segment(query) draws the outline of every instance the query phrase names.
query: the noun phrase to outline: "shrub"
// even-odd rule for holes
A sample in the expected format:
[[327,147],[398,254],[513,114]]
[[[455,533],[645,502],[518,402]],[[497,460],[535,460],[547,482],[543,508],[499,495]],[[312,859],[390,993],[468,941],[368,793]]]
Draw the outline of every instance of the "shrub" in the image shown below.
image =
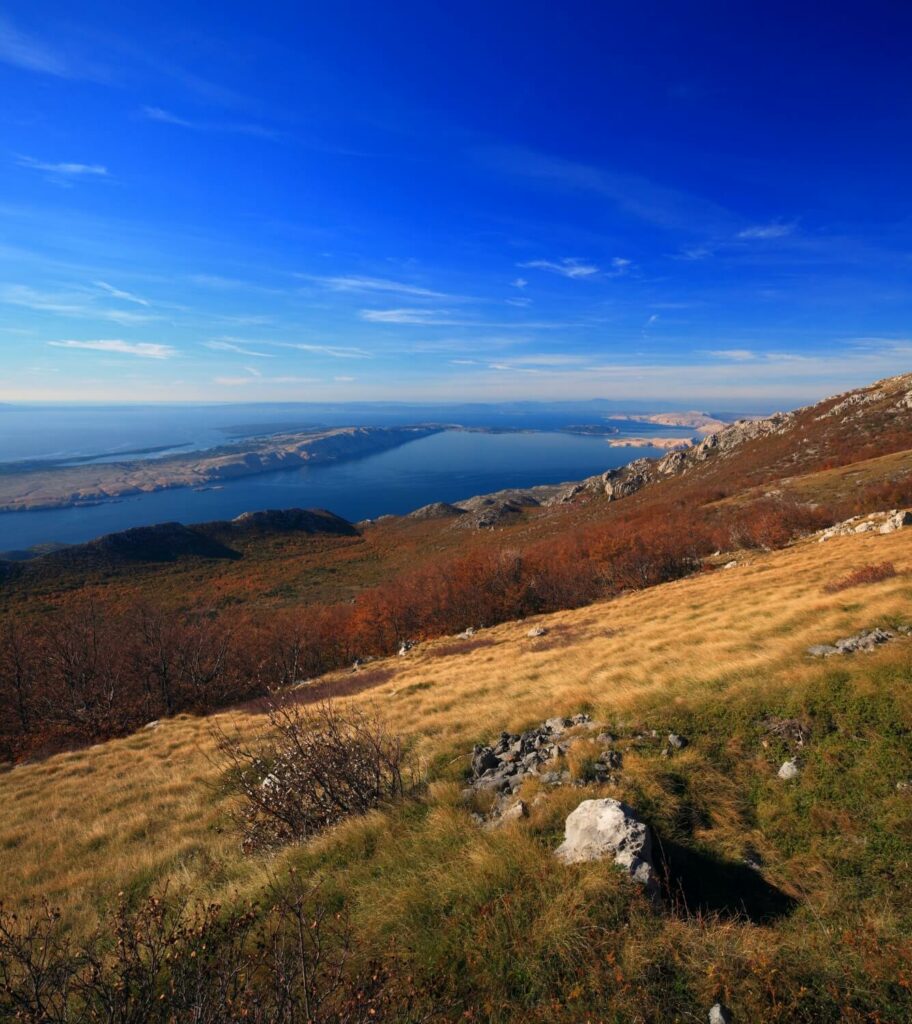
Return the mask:
[[217,738],[229,785],[242,797],[236,817],[247,850],[269,848],[306,839],[349,816],[360,814],[401,797],[417,783],[417,772],[406,757],[400,738],[390,733],[379,715],[329,700],[306,706],[287,699],[273,702],[268,711],[269,728],[250,742],[219,731]]
[[0,1019],[36,1024],[171,1024],[190,1021],[203,1024],[365,1024],[369,1021],[416,1022],[432,1019],[411,1009],[417,994],[408,979],[401,979],[382,962],[359,963],[354,954],[351,928],[345,912],[335,909],[316,886],[305,884],[293,872],[288,882],[268,889],[266,905],[235,908],[193,903],[185,897],[154,896],[133,909],[123,901],[104,918],[97,932],[78,946],[69,939],[58,913],[45,904],[39,911],[17,916],[0,910]]
[[858,569],[837,580],[832,581],[823,588],[826,593],[836,593],[856,586],[876,583],[896,576],[897,572],[892,562],[884,562],[877,564],[871,564]]

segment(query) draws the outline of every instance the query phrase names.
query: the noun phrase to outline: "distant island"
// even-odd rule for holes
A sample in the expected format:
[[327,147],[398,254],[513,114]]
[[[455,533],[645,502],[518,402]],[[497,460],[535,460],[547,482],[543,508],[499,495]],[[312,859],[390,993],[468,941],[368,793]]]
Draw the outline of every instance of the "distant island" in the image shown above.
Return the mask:
[[692,446],[692,439],[685,437],[629,437],[611,438],[606,442],[610,447],[621,448],[627,448],[652,447],[667,451],[685,449]]
[[444,428],[437,426],[383,428],[373,427],[347,427],[249,438],[242,443],[223,446],[203,452],[183,453],[158,459],[72,465],[6,464],[0,468],[0,512],[25,511],[93,505],[138,494],[183,487],[209,487],[237,478],[310,465],[356,458],[386,450],[436,433]]
[[611,417],[616,420],[629,421],[675,427],[691,428],[702,434],[710,434],[723,429],[728,425],[728,421],[715,417],[708,413],[697,411],[687,411],[685,412],[669,412],[650,414],[616,414]]

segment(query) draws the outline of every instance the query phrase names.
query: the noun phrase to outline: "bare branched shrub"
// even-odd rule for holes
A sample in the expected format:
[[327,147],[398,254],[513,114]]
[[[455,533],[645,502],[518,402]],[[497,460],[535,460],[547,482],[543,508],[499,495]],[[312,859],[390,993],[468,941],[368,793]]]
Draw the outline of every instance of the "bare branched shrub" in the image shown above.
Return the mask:
[[823,588],[826,593],[837,593],[850,588],[861,585],[871,584],[895,577],[897,573],[892,562],[885,562],[878,564],[871,564],[860,568],[839,579],[832,581]]
[[247,850],[267,849],[304,840],[347,817],[360,814],[403,796],[417,781],[416,771],[404,752],[401,740],[390,732],[378,714],[329,700],[305,706],[288,699],[273,702],[268,711],[268,728],[250,741],[221,731],[216,735],[228,785],[242,797],[237,816]]
[[428,1004],[427,993],[418,992],[408,977],[400,977],[392,964],[360,961],[355,954],[352,930],[346,913],[326,898],[318,886],[300,878],[292,871],[288,879],[267,888],[263,904],[232,908],[162,894],[132,908],[123,900],[103,919],[97,931],[79,946],[69,940],[58,913],[46,905],[36,912],[19,915],[0,910],[0,1019],[35,1024],[236,1024],[366,1024],[369,1020],[416,1024],[432,1017],[415,1006]]

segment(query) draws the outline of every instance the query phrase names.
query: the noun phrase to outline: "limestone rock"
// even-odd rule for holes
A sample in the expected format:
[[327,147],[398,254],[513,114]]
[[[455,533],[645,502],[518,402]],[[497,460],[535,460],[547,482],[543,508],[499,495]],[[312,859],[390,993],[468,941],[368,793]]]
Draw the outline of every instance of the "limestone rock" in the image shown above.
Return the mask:
[[777,773],[778,778],[787,781],[793,780],[799,777],[800,773],[800,767],[796,759],[789,759],[781,765]]
[[652,894],[658,893],[658,883],[652,859],[652,845],[650,831],[647,825],[639,819],[632,808],[612,798],[585,800],[567,817],[565,825],[565,840],[554,854],[562,861],[569,864],[600,860],[609,857]]
[[708,1018],[709,1024],[732,1024],[733,1018],[730,1010],[724,1005],[718,1002],[709,1009]]

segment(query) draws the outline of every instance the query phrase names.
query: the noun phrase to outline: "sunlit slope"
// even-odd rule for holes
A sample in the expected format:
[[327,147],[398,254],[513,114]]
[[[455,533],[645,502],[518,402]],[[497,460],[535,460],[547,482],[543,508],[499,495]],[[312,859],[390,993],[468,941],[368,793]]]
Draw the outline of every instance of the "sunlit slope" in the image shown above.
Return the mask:
[[[877,624],[909,620],[912,605],[912,528],[892,534],[845,537],[819,545],[813,538],[781,552],[745,554],[743,563],[538,621],[548,629],[542,639],[528,639],[529,621],[483,630],[468,642],[451,638],[420,646],[406,656],[367,667],[392,670],[393,676],[353,699],[376,702],[397,729],[414,739],[421,756],[439,765],[467,750],[474,741],[588,705],[596,716],[611,721],[637,720],[660,729],[670,727],[678,710],[707,697],[722,703],[748,693],[776,695],[805,683],[826,668],[805,654],[805,648]],[[214,757],[213,720],[181,716],[123,739],[11,770],[0,777],[0,894],[13,904],[45,895],[83,923],[93,917],[100,902],[120,891],[144,891],[161,879],[213,894],[252,893],[278,862],[244,857],[227,825]],[[899,575],[876,584],[827,595],[823,586],[860,566],[892,560]],[[907,655],[912,641],[898,639],[875,653],[840,659],[838,667],[854,674]],[[223,727],[255,728],[262,718],[236,710],[217,717]],[[351,672],[331,677],[347,684]]]

